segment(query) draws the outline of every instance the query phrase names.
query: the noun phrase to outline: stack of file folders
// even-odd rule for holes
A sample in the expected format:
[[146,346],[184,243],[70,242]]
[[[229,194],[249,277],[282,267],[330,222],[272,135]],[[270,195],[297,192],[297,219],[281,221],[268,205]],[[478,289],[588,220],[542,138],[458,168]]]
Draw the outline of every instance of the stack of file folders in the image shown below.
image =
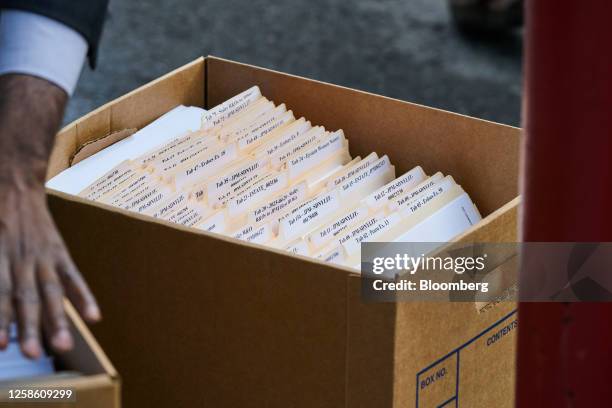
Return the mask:
[[[307,118],[297,118],[285,104],[276,104],[262,95],[258,87],[254,86],[208,111],[191,107],[180,107],[108,149],[130,150],[130,154],[114,155],[114,161],[104,162],[104,151],[88,158],[50,180],[47,187],[79,195],[84,198],[193,228],[232,237],[332,263],[360,269],[360,243],[365,242],[447,242],[480,221],[481,217],[470,197],[452,177],[439,172],[427,175],[419,165],[403,174],[396,174],[396,169],[385,152],[373,152],[363,157],[352,157],[349,151],[350,136],[339,130],[331,130],[310,122]],[[185,122],[178,116],[198,117],[197,125],[191,123],[185,132]],[[158,135],[144,137],[154,129]]]

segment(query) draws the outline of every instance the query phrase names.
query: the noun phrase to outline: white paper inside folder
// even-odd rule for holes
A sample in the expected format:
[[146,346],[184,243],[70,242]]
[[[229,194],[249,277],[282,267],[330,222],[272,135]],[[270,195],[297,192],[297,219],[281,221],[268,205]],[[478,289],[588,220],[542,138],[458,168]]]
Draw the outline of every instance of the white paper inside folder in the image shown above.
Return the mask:
[[136,158],[146,152],[154,149],[186,132],[200,130],[203,115],[208,111],[198,107],[188,107],[180,105],[160,117],[132,135],[75,164],[51,179],[46,184],[47,188],[70,194],[77,194],[108,171],[123,161]]

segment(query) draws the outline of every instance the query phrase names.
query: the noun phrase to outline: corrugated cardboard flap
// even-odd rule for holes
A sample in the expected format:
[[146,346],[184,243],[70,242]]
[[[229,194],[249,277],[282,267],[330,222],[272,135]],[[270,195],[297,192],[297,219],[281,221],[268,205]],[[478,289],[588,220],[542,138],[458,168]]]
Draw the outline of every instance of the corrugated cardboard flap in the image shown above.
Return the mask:
[[70,167],[81,161],[106,148],[113,144],[130,136],[138,129],[132,128],[130,129],[125,129],[110,133],[110,134],[88,141],[79,146],[71,157],[69,163]]

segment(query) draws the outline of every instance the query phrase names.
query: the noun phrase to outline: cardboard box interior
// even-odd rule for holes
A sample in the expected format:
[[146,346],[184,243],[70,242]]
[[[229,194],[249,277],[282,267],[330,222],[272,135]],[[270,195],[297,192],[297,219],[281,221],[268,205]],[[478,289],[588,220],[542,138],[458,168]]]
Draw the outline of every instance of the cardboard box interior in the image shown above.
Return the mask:
[[[49,205],[78,266],[96,293],[106,319],[93,330],[124,378],[124,403],[131,405],[216,406],[293,406],[324,407],[439,406],[445,401],[462,401],[503,402],[500,406],[512,406],[513,391],[514,333],[494,348],[473,339],[480,333],[488,333],[513,318],[514,304],[501,304],[481,314],[472,303],[441,303],[365,304],[360,300],[360,278],[349,270],[228,238],[184,228],[49,190]],[[346,132],[352,154],[387,153],[400,174],[419,164],[429,173],[439,171],[453,175],[473,199],[485,219],[457,240],[506,242],[516,240],[517,189],[519,129],[216,58],[199,59],[90,113],[62,130],[53,151],[48,178],[67,167],[74,152],[84,143],[124,129],[140,128],[179,104],[212,107],[252,85],[259,85],[263,95],[315,123]],[[424,369],[453,350],[472,364],[457,365],[455,375],[421,389],[418,379],[429,375]],[[471,341],[460,353],[457,348]]]

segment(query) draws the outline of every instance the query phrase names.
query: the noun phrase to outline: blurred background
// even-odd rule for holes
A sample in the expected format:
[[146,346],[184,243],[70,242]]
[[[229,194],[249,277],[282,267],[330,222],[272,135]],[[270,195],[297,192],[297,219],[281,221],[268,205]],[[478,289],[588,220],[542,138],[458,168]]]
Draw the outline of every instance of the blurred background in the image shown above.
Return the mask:
[[522,33],[517,31],[494,37],[462,36],[452,24],[446,0],[287,0],[274,2],[267,0],[111,0],[110,13],[103,36],[96,71],[85,68],[76,92],[68,107],[65,122],[70,122],[104,103],[202,55],[213,55],[431,106],[516,126],[520,124],[522,50]]

